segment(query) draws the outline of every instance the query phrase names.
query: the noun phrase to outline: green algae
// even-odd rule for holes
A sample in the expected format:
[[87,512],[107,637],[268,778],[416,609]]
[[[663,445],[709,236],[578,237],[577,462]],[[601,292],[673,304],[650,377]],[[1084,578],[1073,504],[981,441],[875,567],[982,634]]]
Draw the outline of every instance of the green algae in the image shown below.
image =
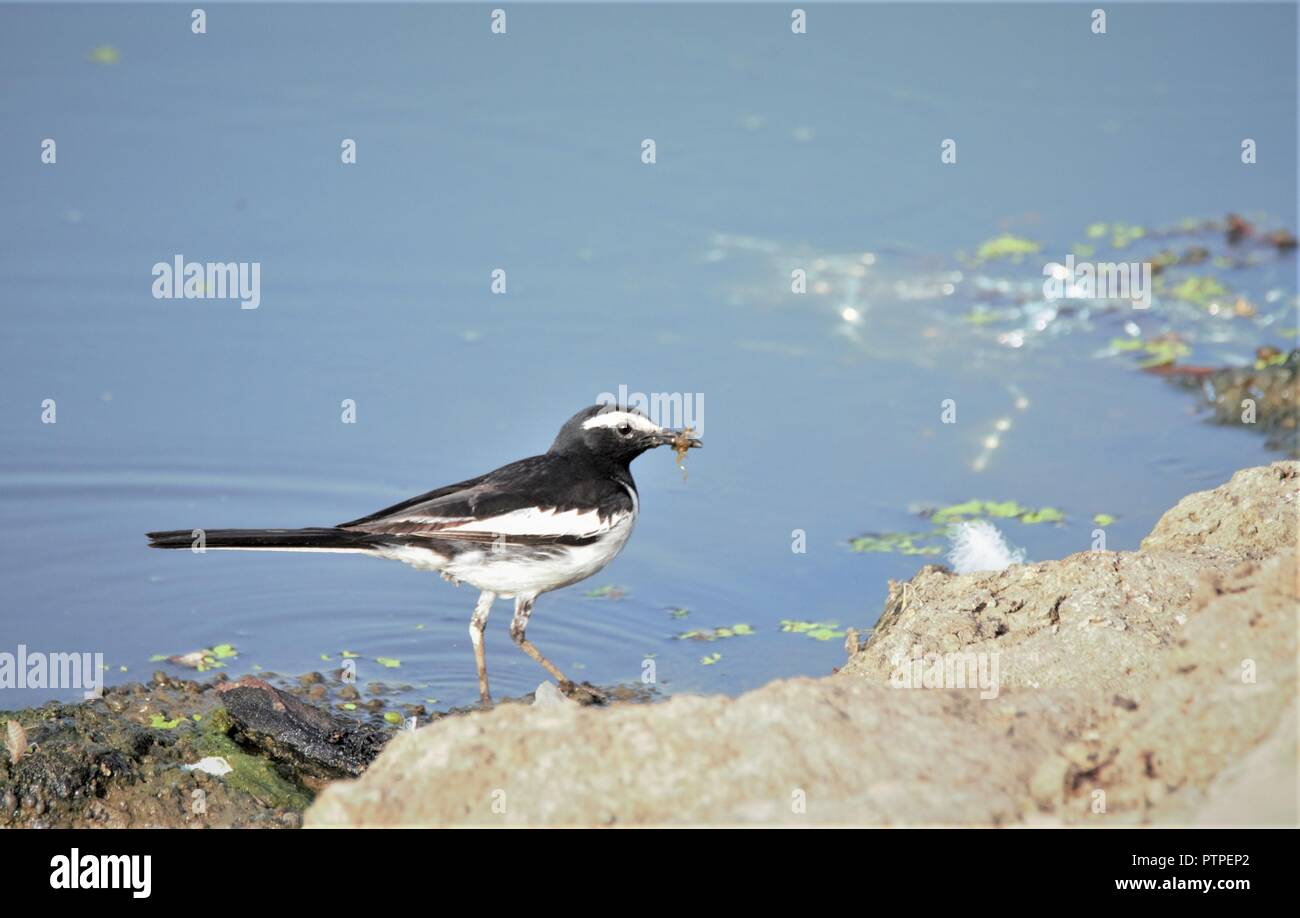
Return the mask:
[[224,757],[233,770],[217,779],[235,789],[246,793],[264,805],[278,809],[305,810],[314,798],[312,794],[283,776],[271,759],[246,752],[227,735],[232,726],[227,712],[220,708],[211,717],[206,728],[196,732],[190,740],[190,745],[196,759],[211,756]]
[[712,641],[742,636],[750,636],[756,633],[750,625],[740,623],[729,627],[720,627],[712,629],[699,629],[683,632],[674,638],[680,640]]
[[943,530],[934,530],[929,532],[891,532],[869,533],[853,538],[850,542],[851,549],[856,552],[867,553],[896,553],[906,555],[932,555],[941,554],[943,550],[942,544],[932,544],[943,538]]
[[847,632],[839,629],[839,623],[833,620],[820,622],[799,620],[781,619],[781,632],[801,634],[816,640],[824,641],[845,637]]
[[977,250],[976,257],[981,261],[1009,258],[1013,260],[1019,260],[1027,256],[1037,254],[1041,249],[1041,245],[1031,240],[1008,233],[1004,233],[982,243]]

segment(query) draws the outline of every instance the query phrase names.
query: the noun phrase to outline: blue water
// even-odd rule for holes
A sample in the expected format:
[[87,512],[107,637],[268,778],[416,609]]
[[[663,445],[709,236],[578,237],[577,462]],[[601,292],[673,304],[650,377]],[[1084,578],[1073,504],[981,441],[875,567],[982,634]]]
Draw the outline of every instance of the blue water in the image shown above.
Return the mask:
[[[604,685],[637,681],[652,654],[660,691],[740,692],[779,676],[826,673],[845,659],[841,643],[781,632],[782,618],[870,627],[893,579],[937,558],[850,552],[856,534],[925,528],[914,507],[982,498],[1061,507],[1067,524],[1003,527],[1036,560],[1089,548],[1093,513],[1114,514],[1107,547],[1131,549],[1178,497],[1276,457],[1251,433],[1207,426],[1186,394],[1097,353],[1122,318],[1011,348],[959,321],[978,304],[977,277],[1033,281],[1048,254],[1064,254],[1094,220],[1159,226],[1236,211],[1296,230],[1296,10],[1282,5],[1117,5],[1105,36],[1092,35],[1085,6],[839,5],[811,8],[808,35],[792,36],[785,5],[511,6],[506,36],[491,35],[486,6],[209,5],[208,35],[191,35],[187,10],[162,5],[0,6],[0,430],[0,648],[103,651],[111,681],[147,678],[154,656],[234,643],[228,672],[323,670],[354,651],[362,677],[404,684],[406,699],[451,707],[477,698],[467,624],[474,594],[394,563],[344,556],[146,551],[143,532],[163,528],[328,525],[546,448],[562,421],[605,391],[676,392],[703,399],[705,449],[690,456],[686,481],[663,450],[635,464],[643,512],[627,551],[595,579],[540,600],[528,636],[569,675]],[[152,266],[179,253],[192,260],[261,262],[261,304],[152,298]],[[546,674],[510,644],[503,603],[487,629],[489,667],[498,696],[530,692]],[[875,257],[859,287],[828,268],[829,294],[792,296],[788,266],[861,253]],[[1043,241],[1038,261],[968,267],[956,255],[1005,230]],[[1283,310],[1296,293],[1294,256],[1239,273],[1235,285],[1260,303],[1273,290]],[[1277,329],[1233,326],[1227,349],[1244,360]],[[710,643],[674,640],[678,632],[742,623],[757,633]],[[10,708],[76,692],[9,689],[0,702]],[[1015,420],[980,471],[974,465],[996,420]],[[958,140],[957,165],[938,162],[943,138]],[[1257,140],[1258,163],[1239,162],[1241,137]],[[339,163],[342,138],[357,139],[358,163]],[[958,401],[958,424],[938,422],[944,398]],[[583,595],[606,584],[627,591],[618,601]],[[57,165],[39,162],[45,137],[57,140]],[[57,401],[57,424],[41,424],[42,400]],[[356,400],[357,424],[340,423],[342,400]],[[504,296],[488,289],[495,268],[508,271]],[[641,163],[642,139],[656,139],[657,163]],[[116,64],[90,60],[99,46],[118,49]],[[953,293],[911,295],[953,277]]]

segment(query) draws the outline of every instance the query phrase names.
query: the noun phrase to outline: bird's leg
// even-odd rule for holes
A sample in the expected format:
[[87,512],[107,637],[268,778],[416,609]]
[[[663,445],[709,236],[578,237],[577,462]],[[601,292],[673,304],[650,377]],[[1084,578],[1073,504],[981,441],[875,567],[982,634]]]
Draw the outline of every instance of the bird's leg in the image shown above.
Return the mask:
[[491,705],[486,665],[484,643],[484,632],[491,608],[496,596],[494,592],[482,591],[476,604],[469,628],[470,635],[475,655],[481,702],[486,707]]
[[510,628],[511,637],[520,648],[550,673],[557,681],[562,691],[584,703],[601,703],[607,700],[605,695],[588,684],[576,685],[567,678],[557,667],[544,657],[526,637],[526,629],[533,607],[535,597],[517,597],[515,611]]
[[533,659],[547,670],[562,686],[570,682],[563,673],[540,653],[531,642],[526,639],[526,629],[532,611],[534,599],[519,596],[516,600],[515,613],[510,626],[510,633],[513,640],[519,647]]

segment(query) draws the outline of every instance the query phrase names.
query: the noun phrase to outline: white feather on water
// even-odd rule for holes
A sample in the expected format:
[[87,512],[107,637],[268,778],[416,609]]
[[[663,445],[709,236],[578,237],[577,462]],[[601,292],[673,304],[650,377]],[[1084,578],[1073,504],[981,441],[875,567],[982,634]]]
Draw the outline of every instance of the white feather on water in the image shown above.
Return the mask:
[[996,526],[984,519],[955,524],[948,532],[952,547],[947,559],[955,572],[961,574],[990,571],[1001,571],[1013,564],[1023,563],[1025,554],[1023,549],[1012,549]]

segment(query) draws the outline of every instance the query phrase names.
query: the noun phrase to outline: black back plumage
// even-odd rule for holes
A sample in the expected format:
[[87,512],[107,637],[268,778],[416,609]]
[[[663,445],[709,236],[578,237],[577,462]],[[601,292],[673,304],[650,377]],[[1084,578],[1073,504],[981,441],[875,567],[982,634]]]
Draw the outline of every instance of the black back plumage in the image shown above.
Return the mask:
[[582,463],[566,455],[548,453],[514,462],[479,477],[428,492],[356,520],[340,524],[340,529],[374,533],[416,533],[441,534],[444,527],[420,521],[432,519],[486,519],[532,508],[557,512],[595,510],[601,520],[633,510],[633,499],[628,489],[636,489],[629,471],[624,479],[592,475]]
[[[594,511],[601,522],[636,511],[636,490],[629,463],[645,449],[630,447],[610,432],[584,429],[585,421],[614,407],[599,404],[577,413],[565,424],[547,453],[513,462],[485,474],[426,492],[375,512],[334,526],[303,529],[209,529],[205,534],[207,548],[285,548],[339,550],[377,548],[385,545],[424,544],[445,554],[457,550],[457,543],[488,541],[497,538],[516,543],[585,544],[593,539],[583,534],[531,535],[512,534],[501,536],[481,530],[459,532],[453,521],[489,519],[532,509],[557,513]],[[191,548],[192,529],[148,533],[152,548]]]

